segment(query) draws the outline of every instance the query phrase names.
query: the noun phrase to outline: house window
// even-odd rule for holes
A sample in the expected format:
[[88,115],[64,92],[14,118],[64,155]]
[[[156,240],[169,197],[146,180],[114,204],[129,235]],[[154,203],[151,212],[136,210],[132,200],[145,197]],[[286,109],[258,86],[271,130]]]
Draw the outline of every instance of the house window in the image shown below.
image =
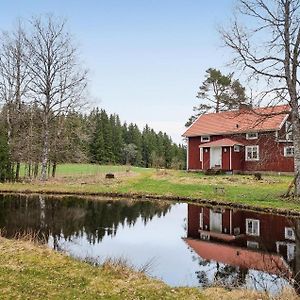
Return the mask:
[[200,162],[204,161],[203,160],[203,149],[201,146],[200,151]]
[[235,227],[233,231],[234,232],[234,236],[240,235],[240,227]]
[[294,155],[294,147],[292,146],[288,146],[284,147],[284,156],[287,157],[293,157]]
[[234,145],[234,152],[240,152],[240,146],[238,145]]
[[259,243],[254,241],[247,241],[247,247],[253,249],[259,249]]
[[248,161],[258,161],[259,159],[259,146],[257,145],[253,146],[246,146],[245,156],[246,154],[245,160]]
[[258,133],[256,132],[257,133],[254,132],[252,133],[246,133],[246,139],[248,140],[257,139],[258,137]]
[[291,122],[287,121],[286,121],[285,125],[286,135],[286,140],[291,141],[293,140],[292,126]]
[[295,257],[296,248],[295,244],[287,244],[287,260],[288,262],[292,261]]
[[210,136],[201,136],[201,142],[209,142],[210,140]]
[[258,236],[260,235],[260,221],[255,219],[246,219],[246,233],[247,235]]
[[205,240],[210,240],[210,235],[206,233],[201,232],[200,235],[200,239]]
[[289,227],[285,227],[285,239],[294,240],[295,240],[295,234],[293,229]]

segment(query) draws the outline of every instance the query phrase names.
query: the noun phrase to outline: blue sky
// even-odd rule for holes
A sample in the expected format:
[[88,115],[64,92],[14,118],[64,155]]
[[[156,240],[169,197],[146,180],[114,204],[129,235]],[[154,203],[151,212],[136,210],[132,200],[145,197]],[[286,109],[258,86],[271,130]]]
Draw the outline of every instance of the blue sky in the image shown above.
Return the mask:
[[203,80],[206,68],[215,67],[225,71],[225,66],[228,61],[228,51],[221,47],[221,42],[217,30],[217,26],[228,22],[232,14],[234,0],[105,0],[63,0],[30,0],[24,1],[2,0],[1,4],[0,19],[0,29],[7,30],[16,22],[17,18],[27,19],[34,15],[51,13],[67,18],[69,31],[73,34],[75,43],[79,46],[82,60],[89,70],[91,105],[103,107],[110,113],[117,112],[123,121],[134,122],[141,126],[147,123],[155,129],[165,131],[177,142],[181,142],[181,135],[184,130],[184,124],[192,112],[192,108],[197,102],[195,96],[199,86]]

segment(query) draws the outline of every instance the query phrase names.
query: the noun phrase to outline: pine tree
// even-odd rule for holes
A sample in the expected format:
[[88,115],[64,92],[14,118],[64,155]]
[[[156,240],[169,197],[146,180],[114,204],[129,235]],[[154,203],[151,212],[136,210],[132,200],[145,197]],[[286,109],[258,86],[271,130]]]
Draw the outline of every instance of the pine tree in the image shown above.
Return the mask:
[[116,114],[110,116],[110,121],[112,129],[113,145],[113,153],[115,161],[115,163],[120,164],[122,163],[122,150],[124,146],[123,136],[123,132],[119,116]]
[[100,112],[100,115],[102,127],[102,132],[104,144],[104,152],[103,163],[107,164],[110,163],[114,162],[113,144],[113,140],[112,129],[108,116],[105,110],[102,109]]

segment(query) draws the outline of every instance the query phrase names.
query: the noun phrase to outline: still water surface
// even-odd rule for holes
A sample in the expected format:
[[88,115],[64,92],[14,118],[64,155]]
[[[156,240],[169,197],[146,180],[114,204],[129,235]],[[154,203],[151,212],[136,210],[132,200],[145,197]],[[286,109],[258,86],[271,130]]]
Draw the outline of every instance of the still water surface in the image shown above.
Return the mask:
[[0,195],[0,228],[8,238],[13,238],[17,232],[36,232],[45,238],[49,247],[66,252],[79,259],[87,259],[101,263],[108,258],[123,258],[137,269],[149,263],[148,273],[172,286],[208,286],[217,282],[227,286],[241,286],[275,293],[292,280],[297,271],[297,241],[296,219],[290,219],[286,217],[225,208],[212,208],[182,203],[117,200],[105,200],[97,201],[73,197],[66,197],[61,199],[38,196],[31,197]]

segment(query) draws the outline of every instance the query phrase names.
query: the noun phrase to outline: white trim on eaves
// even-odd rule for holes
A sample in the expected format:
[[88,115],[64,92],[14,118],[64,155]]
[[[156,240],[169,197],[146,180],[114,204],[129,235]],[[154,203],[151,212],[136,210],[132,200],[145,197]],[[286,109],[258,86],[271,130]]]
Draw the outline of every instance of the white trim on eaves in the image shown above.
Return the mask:
[[288,113],[281,123],[279,127],[279,130],[281,130],[287,120],[289,116],[289,115]]
[[185,136],[185,134],[194,124],[195,123],[198,121],[203,114],[201,115],[199,115],[189,127],[187,127],[186,131],[181,135],[186,137],[188,136]]

